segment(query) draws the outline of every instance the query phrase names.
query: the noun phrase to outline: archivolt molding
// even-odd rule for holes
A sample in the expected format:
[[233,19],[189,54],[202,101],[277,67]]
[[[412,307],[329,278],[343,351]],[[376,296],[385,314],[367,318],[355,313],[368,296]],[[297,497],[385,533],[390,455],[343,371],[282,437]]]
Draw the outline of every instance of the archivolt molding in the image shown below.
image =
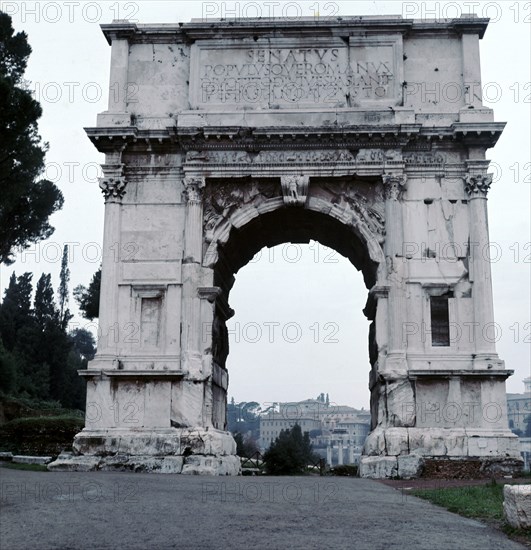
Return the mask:
[[[278,184],[273,182],[259,183],[252,180],[246,183],[229,181],[216,185],[207,185],[204,195],[204,240],[206,247],[203,262],[204,267],[213,267],[218,259],[218,246],[227,243],[232,228],[240,228],[258,216],[286,207],[285,198]],[[379,265],[386,265],[382,245],[385,238],[385,229],[384,214],[375,205],[371,205],[366,197],[350,188],[347,183],[325,186],[333,198],[326,198],[309,194],[303,206],[309,210],[321,213],[336,219],[343,224],[350,227],[355,234],[365,243],[371,260]]]
[[228,220],[245,204],[252,208],[255,203],[257,204],[280,195],[279,185],[273,182],[241,181],[230,181],[214,185],[208,185],[204,191],[203,206],[203,227],[205,239],[208,243],[214,240],[214,234],[218,228],[223,225],[223,222]]
[[[368,198],[363,194],[353,189],[346,181],[330,184],[325,184],[325,189],[331,193],[334,198],[330,201],[337,207],[348,212],[351,218],[350,224],[362,228],[367,228],[375,237],[379,243],[383,243],[385,236],[385,224],[383,204],[383,198],[371,204]],[[378,207],[379,202],[382,206]]]

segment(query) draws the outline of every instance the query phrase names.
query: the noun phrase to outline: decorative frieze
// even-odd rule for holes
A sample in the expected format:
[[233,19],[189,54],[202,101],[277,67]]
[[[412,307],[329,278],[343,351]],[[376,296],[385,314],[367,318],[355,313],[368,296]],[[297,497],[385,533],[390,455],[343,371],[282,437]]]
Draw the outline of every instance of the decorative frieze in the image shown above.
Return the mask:
[[443,165],[446,161],[446,156],[441,152],[432,152],[416,151],[414,152],[407,152],[403,154],[403,160],[406,165],[418,165],[422,166],[433,165]]
[[355,162],[356,158],[349,150],[303,150],[291,149],[289,150],[264,150],[254,154],[242,150],[202,151],[189,151],[186,156],[186,163],[217,164],[225,165],[230,164],[260,165],[297,164],[322,163],[344,163]]

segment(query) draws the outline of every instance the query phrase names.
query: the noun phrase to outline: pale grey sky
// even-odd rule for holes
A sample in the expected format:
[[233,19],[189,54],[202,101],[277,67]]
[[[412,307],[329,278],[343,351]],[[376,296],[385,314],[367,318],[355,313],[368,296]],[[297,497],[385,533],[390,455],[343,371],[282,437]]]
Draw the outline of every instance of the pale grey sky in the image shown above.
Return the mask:
[[[523,392],[522,379],[530,375],[530,267],[531,263],[530,212],[531,151],[530,3],[526,2],[388,2],[371,1],[241,2],[156,1],[144,2],[36,2],[0,2],[0,9],[12,14],[15,30],[26,30],[33,50],[26,75],[44,110],[39,132],[49,145],[47,178],[57,182],[65,196],[65,207],[51,219],[56,231],[50,239],[20,254],[14,266],[0,266],[0,286],[3,292],[11,272],[33,271],[35,282],[42,272],[51,272],[57,287],[63,243],[71,243],[71,288],[80,283],[87,284],[100,263],[104,203],[96,181],[98,163],[103,161],[84,133],[83,127],[96,125],[96,114],[106,109],[110,49],[98,25],[116,18],[130,18],[142,23],[172,23],[210,15],[215,17],[241,15],[306,15],[394,15],[435,18],[453,17],[472,11],[492,19],[481,45],[482,71],[485,105],[494,109],[496,120],[509,122],[497,146],[490,152],[495,178],[489,197],[490,234],[497,257],[492,264],[496,321],[499,325],[498,354],[516,374],[507,381],[508,392]],[[310,248],[282,245],[239,271],[230,301],[237,314],[230,322],[232,347],[228,362],[231,378],[229,394],[237,399],[267,402],[304,399],[328,391],[333,402],[368,407],[368,324],[361,312],[367,298],[361,275],[337,253],[328,258],[322,246]],[[73,322],[88,324],[77,315]]]

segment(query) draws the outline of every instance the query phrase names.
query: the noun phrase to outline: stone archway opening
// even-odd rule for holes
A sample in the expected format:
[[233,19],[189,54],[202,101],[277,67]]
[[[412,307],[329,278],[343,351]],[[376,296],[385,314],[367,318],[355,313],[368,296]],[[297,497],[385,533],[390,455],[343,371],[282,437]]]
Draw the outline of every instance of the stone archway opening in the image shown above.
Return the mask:
[[[240,432],[249,443],[246,447],[248,453],[255,447],[264,452],[283,430],[298,422],[303,430],[310,433],[315,452],[330,463],[357,463],[370,423],[368,380],[369,367],[368,342],[369,323],[363,311],[368,296],[362,277],[349,260],[332,249],[312,240],[309,244],[288,242],[269,248],[264,248],[235,274],[235,282],[229,295],[229,302],[235,313],[228,321],[229,353],[226,363],[228,377],[227,430],[233,433]],[[247,413],[249,403],[259,404],[252,407],[253,414]],[[350,418],[350,426],[344,425]]]
[[[214,286],[220,290],[215,302],[211,333],[212,335],[211,351],[214,368],[227,369],[227,358],[230,350],[227,322],[232,316],[234,312],[230,306],[230,292],[235,282],[235,274],[251,260],[264,247],[270,248],[284,243],[307,244],[312,240],[338,253],[349,261],[356,270],[361,272],[365,286],[369,291],[377,283],[379,263],[370,256],[368,246],[356,225],[344,215],[344,205],[338,209],[335,216],[325,212],[334,208],[334,204],[320,204],[319,209],[311,210],[312,200],[308,204],[295,206],[282,204],[276,208],[264,214],[255,215],[240,227],[231,227],[225,237],[224,242],[219,242],[215,248],[216,262],[212,265]],[[216,429],[226,429],[226,408],[227,388],[220,388],[213,385],[213,414],[212,423]],[[374,326],[376,310],[372,305],[372,300],[367,299],[368,306],[363,311],[368,319],[367,341],[370,367],[376,369],[378,354]],[[371,396],[372,426],[377,425],[378,395]],[[223,184],[219,182],[207,182],[205,194],[216,193],[216,188]],[[241,211],[237,209],[231,215],[233,220],[241,216]],[[318,193],[319,183],[312,185],[312,192]]]
[[367,298],[367,292],[362,276],[344,256],[312,239],[309,244],[288,242],[269,248],[264,246],[253,259],[235,274],[235,282],[229,296],[229,303],[235,313],[227,322],[229,337],[229,354],[226,364],[229,375],[229,403],[233,398],[237,402],[255,401],[264,404],[300,401],[328,393],[331,403],[368,408],[369,396],[367,385],[368,360],[367,341],[369,324],[363,312]]

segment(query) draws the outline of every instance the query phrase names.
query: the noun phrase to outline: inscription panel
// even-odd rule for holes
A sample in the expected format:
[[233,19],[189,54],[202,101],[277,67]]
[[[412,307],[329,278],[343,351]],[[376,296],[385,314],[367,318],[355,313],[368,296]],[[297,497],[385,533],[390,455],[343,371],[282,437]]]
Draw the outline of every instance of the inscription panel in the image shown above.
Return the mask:
[[230,106],[236,108],[279,108],[294,107],[311,108],[317,106],[330,108],[397,105],[401,103],[402,67],[402,36],[392,36],[350,37],[349,43],[338,39],[316,39],[311,42],[279,40],[274,42],[240,40],[197,42],[192,46],[190,100],[191,108],[214,109]]

